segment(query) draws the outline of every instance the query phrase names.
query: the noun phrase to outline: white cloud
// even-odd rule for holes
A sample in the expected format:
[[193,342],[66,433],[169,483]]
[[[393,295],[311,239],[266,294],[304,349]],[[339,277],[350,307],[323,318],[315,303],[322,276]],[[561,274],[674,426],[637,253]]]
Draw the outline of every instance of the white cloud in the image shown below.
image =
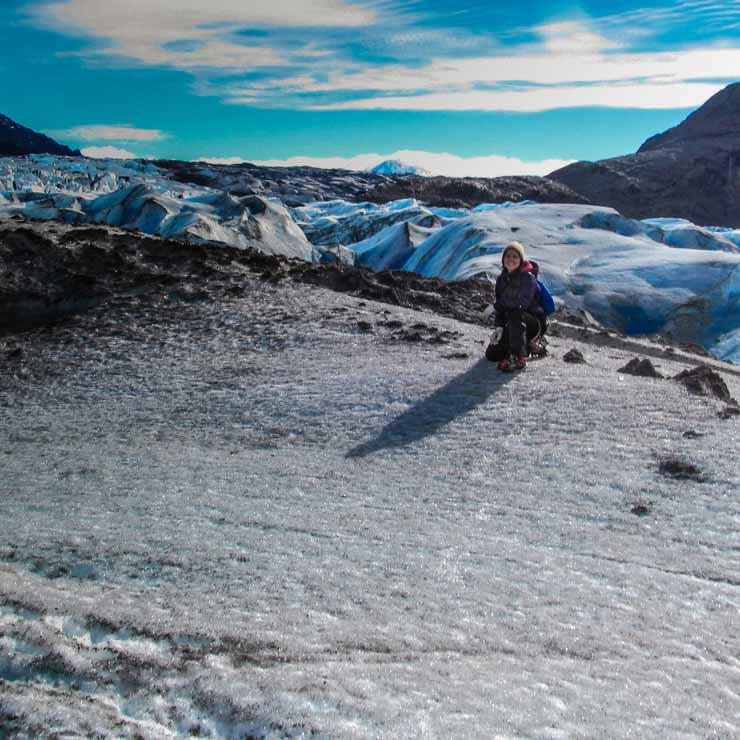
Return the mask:
[[269,27],[354,27],[373,23],[376,13],[363,7],[340,0],[314,0],[310,3],[297,3],[293,0],[271,0],[267,2],[236,0],[214,0],[184,3],[180,0],[128,0],[124,2],[101,2],[97,0],[53,0],[30,10],[39,25],[74,31],[107,42],[106,47],[96,52],[107,56],[122,56],[144,64],[172,66],[180,69],[223,68],[246,70],[286,63],[284,55],[272,48],[255,44],[239,43],[229,36],[241,30]]
[[[366,66],[350,73],[334,72],[322,79],[313,79],[308,75],[264,82],[259,86],[235,86],[223,89],[229,103],[250,104],[269,102],[318,110],[382,109],[429,110],[502,110],[528,112],[567,107],[593,106],[651,108],[678,108],[698,106],[724,86],[703,82],[708,79],[734,80],[740,77],[740,48],[711,48],[682,51],[629,53],[584,22],[561,22],[533,28],[540,42],[522,47],[517,51],[486,56],[433,59],[422,67],[402,65]],[[321,98],[310,103],[295,96],[297,92],[315,94]]]
[[547,87],[512,91],[471,91],[401,96],[376,97],[331,104],[313,106],[313,110],[432,110],[461,111],[466,110],[535,112],[559,108],[587,106],[621,108],[664,109],[697,107],[724,87],[720,84],[646,84],[642,83],[622,84],[613,83],[608,85]]
[[98,125],[83,125],[60,131],[53,132],[56,136],[76,139],[84,141],[160,141],[168,137],[161,130],[136,128],[128,124],[102,124]]
[[108,159],[134,159],[139,158],[138,155],[124,149],[111,146],[94,146],[81,149],[82,155],[89,158]]
[[207,157],[199,158],[193,161],[202,162],[219,165],[230,165],[241,164],[250,161],[236,156],[230,157]]
[[[631,52],[625,44],[651,32],[650,20],[671,28],[679,23],[712,18],[718,23],[724,11],[716,0],[688,0],[678,8],[650,8],[594,19],[570,20],[508,30],[497,37],[482,30],[451,32],[447,29],[423,29],[407,11],[409,5],[373,0],[361,5],[358,0],[261,0],[210,0],[206,3],[183,3],[179,0],[130,0],[126,3],[107,3],[96,0],[45,0],[31,11],[39,24],[83,33],[101,42],[90,54],[130,59],[141,64],[168,66],[190,71],[195,77],[194,92],[219,96],[227,103],[237,105],[322,110],[354,109],[536,111],[565,107],[592,106],[652,108],[681,108],[699,105],[722,86],[706,84],[706,80],[733,81],[740,78],[740,48],[721,47]],[[382,56],[398,60],[415,58],[415,63],[375,64],[346,57],[347,28],[357,35],[357,43],[373,49],[373,38],[382,40]],[[220,72],[245,73],[260,69],[260,80],[236,82]],[[732,8],[725,22],[727,29],[740,15],[740,0],[724,0]],[[404,57],[407,45],[428,49],[427,62],[419,66],[420,52]],[[506,34],[511,39],[523,36],[535,39],[516,46],[499,44]],[[270,30],[264,39],[238,35],[238,31]],[[305,45],[296,49],[297,32],[305,33]],[[471,50],[485,48],[487,53],[470,56]]]
[[537,161],[529,161],[498,155],[492,155],[466,158],[447,153],[438,153],[414,150],[399,150],[389,154],[364,153],[349,157],[325,157],[297,156],[284,159],[257,160],[234,157],[224,158],[204,158],[197,160],[217,164],[237,164],[246,161],[260,166],[275,167],[284,167],[307,166],[329,169],[335,168],[362,171],[370,168],[386,160],[399,160],[405,164],[421,167],[434,175],[453,177],[495,177],[509,175],[543,175],[571,163],[574,160],[549,159]]
[[[481,93],[480,86],[554,86],[583,85],[585,89],[610,83],[631,84],[635,87],[662,84],[684,84],[712,78],[733,79],[740,77],[740,48],[712,48],[687,51],[627,53],[616,51],[617,45],[579,22],[543,25],[535,29],[540,37],[540,43],[516,53],[451,59],[438,58],[421,67],[394,65],[368,67],[350,74],[333,73],[324,81],[301,80],[301,91],[319,93],[353,93],[367,91],[375,93]],[[504,100],[505,90],[490,90],[490,100]],[[281,80],[275,80],[272,86],[282,88]],[[511,103],[526,97],[514,95]],[[367,107],[361,104],[355,106],[350,103],[347,107]],[[408,107],[406,101],[398,107]]]

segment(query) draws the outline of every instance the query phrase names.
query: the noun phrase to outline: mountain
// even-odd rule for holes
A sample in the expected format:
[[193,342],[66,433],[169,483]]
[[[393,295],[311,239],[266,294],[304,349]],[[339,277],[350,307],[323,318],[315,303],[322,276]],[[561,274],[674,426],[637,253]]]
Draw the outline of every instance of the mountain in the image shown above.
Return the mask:
[[416,166],[403,163],[399,160],[386,160],[366,170],[371,173],[385,175],[409,175],[428,176],[432,173],[421,167]]
[[736,227],[740,226],[740,83],[733,83],[719,92],[677,126],[646,140],[636,153],[594,162],[578,162],[550,173],[547,177],[571,188],[592,202],[614,207],[627,217],[643,218],[656,214],[685,218],[695,223]]
[[417,199],[429,207],[472,208],[482,204],[500,203],[508,201],[517,202],[531,200],[543,203],[590,203],[587,199],[573,189],[559,182],[541,176],[502,176],[491,178],[464,178],[441,176],[429,176],[425,177],[411,175],[407,176],[386,176],[380,183],[360,194],[360,199],[378,203],[410,198]]
[[0,156],[17,156],[38,153],[45,153],[66,156],[80,156],[80,152],[69,148],[58,143],[49,137],[38,133],[15,122],[6,116],[0,113]]

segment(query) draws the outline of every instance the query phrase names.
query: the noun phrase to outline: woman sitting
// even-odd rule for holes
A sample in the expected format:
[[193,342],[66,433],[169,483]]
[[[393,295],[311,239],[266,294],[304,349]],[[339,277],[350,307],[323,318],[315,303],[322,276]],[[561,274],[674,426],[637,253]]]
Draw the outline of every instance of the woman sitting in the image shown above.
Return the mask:
[[526,368],[526,356],[532,351],[538,354],[538,342],[544,322],[544,311],[540,302],[540,290],[531,264],[526,259],[523,245],[515,241],[508,244],[503,251],[502,260],[503,269],[495,283],[495,328],[491,342],[486,351],[487,359],[498,362],[498,369],[505,371]]

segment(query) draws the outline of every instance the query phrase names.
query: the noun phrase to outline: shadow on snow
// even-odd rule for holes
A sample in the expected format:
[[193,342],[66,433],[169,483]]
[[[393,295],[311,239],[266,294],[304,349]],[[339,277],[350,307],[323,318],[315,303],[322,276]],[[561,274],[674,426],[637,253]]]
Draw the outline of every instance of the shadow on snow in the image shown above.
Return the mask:
[[478,362],[437,390],[431,395],[419,401],[383,428],[375,439],[363,443],[352,449],[346,454],[346,458],[357,458],[366,456],[382,449],[401,447],[432,435],[453,420],[464,415],[483,403],[512,378],[513,374],[498,372],[495,365],[482,357]]

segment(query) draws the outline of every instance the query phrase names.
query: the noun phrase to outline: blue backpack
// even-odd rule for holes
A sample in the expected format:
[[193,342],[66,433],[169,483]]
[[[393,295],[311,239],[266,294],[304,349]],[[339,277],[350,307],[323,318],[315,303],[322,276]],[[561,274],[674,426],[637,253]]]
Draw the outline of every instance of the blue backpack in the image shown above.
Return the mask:
[[540,290],[540,301],[543,309],[546,316],[556,312],[556,307],[553,296],[544,284],[537,278],[537,282]]
[[538,277],[539,269],[538,263],[532,260],[528,260],[532,267],[532,272],[536,278],[540,293],[540,302],[545,315],[548,316],[556,311],[556,307],[554,299],[552,295],[548,289]]

